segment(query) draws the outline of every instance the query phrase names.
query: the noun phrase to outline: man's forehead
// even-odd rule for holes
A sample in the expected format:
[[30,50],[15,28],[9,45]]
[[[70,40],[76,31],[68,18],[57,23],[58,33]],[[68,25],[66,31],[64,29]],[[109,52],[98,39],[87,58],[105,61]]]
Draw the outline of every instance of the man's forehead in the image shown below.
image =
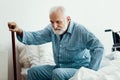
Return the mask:
[[50,20],[51,19],[59,20],[64,19],[64,16],[60,14],[51,14],[50,16]]
[[62,22],[64,20],[60,18],[51,18],[50,21],[53,22],[58,22],[56,21]]

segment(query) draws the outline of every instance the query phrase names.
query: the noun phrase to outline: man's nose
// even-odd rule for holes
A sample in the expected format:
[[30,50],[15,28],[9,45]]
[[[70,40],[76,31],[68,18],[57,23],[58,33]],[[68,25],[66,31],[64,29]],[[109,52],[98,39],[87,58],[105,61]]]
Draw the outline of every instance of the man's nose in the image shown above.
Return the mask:
[[54,29],[58,29],[56,28],[58,27],[56,23],[53,24]]

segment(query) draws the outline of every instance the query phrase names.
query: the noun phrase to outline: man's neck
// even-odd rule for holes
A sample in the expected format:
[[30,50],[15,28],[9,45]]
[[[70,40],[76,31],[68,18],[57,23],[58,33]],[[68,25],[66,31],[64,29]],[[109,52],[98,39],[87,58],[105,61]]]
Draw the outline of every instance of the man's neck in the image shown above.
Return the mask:
[[64,33],[60,35],[60,39],[62,39],[64,34],[67,33],[70,23],[69,21],[68,26],[65,32]]

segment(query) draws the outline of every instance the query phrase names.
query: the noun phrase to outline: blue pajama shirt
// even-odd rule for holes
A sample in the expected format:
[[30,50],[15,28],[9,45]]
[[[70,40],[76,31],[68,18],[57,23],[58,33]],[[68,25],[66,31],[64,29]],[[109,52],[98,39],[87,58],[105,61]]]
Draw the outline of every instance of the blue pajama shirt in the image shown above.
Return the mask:
[[101,43],[95,35],[89,31],[83,26],[79,24],[72,21],[71,21],[68,28],[67,32],[63,35],[62,39],[61,40],[60,35],[55,35],[52,29],[52,25],[50,24],[43,29],[38,31],[33,32],[29,32],[23,31],[23,35],[22,39],[18,34],[17,36],[18,40],[23,43],[29,45],[40,45],[48,42],[52,42],[53,52],[54,56],[54,60],[57,67],[62,68],[73,68],[78,69],[83,66],[94,70],[98,70],[99,68],[103,53],[104,49],[103,45]]

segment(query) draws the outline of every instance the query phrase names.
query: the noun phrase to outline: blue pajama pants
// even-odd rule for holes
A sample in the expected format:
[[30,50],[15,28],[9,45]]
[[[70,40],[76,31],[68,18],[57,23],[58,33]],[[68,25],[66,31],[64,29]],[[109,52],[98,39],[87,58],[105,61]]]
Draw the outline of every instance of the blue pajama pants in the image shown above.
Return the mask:
[[70,68],[56,68],[55,66],[49,65],[42,65],[44,66],[39,66],[33,67],[28,70],[27,80],[67,80],[71,78],[75,73],[77,70],[78,69]]

